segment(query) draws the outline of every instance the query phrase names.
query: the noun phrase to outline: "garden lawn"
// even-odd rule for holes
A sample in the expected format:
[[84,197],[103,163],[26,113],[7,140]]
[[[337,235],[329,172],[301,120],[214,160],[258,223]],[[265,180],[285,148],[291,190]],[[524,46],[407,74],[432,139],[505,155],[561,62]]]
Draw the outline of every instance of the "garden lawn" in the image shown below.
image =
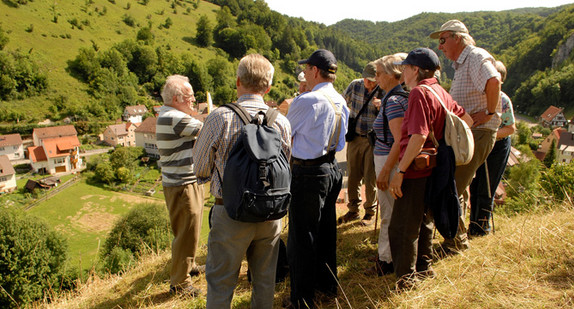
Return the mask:
[[[68,240],[69,266],[85,270],[91,269],[97,266],[98,260],[98,249],[104,244],[107,234],[119,218],[137,204],[148,203],[165,203],[163,199],[150,198],[139,195],[133,195],[115,192],[87,184],[85,181],[81,181],[66,189],[44,202],[29,210],[29,213],[45,219],[50,226],[64,235]],[[208,230],[207,217],[209,209],[205,208],[203,221],[207,223],[202,227],[202,243],[206,243]]]

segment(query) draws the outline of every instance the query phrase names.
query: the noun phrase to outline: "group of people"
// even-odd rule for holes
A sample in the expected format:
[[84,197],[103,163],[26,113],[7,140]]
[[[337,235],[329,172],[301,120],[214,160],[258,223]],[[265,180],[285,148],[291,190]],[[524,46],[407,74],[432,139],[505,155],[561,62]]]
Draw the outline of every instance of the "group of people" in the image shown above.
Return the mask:
[[[489,220],[492,209],[492,194],[503,172],[510,145],[508,137],[513,131],[513,119],[510,100],[503,94],[503,128],[498,131],[501,115],[500,93],[501,75],[497,70],[495,60],[483,49],[476,47],[464,24],[451,19],[429,37],[439,40],[439,47],[449,59],[454,60],[455,74],[450,93],[440,86],[436,77],[440,62],[435,52],[426,48],[386,56],[368,64],[363,73],[363,79],[354,80],[341,96],[333,86],[337,70],[337,60],[330,51],[321,48],[299,63],[305,67],[299,78],[302,84],[286,116],[279,115],[271,126],[280,133],[282,149],[290,160],[292,177],[287,252],[290,274],[290,296],[287,306],[294,308],[310,308],[336,297],[338,288],[336,245],[337,225],[360,219],[362,225],[371,225],[376,219],[377,196],[381,212],[381,223],[375,272],[379,275],[396,273],[398,289],[413,287],[417,281],[434,275],[431,265],[433,218],[424,202],[425,187],[432,170],[416,171],[408,167],[421,149],[443,138],[446,112],[441,104],[471,125],[475,141],[475,154],[470,164],[456,167],[455,177],[463,212],[456,237],[444,240],[444,249],[456,252],[468,248],[467,230],[464,224],[464,211],[469,200],[468,187],[470,186],[471,220],[468,232],[471,236],[485,235],[490,231]],[[243,257],[247,257],[252,285],[251,308],[272,308],[281,228],[281,219],[259,222],[242,222],[229,218],[223,203],[223,175],[231,148],[236,144],[243,123],[231,109],[219,108],[210,113],[203,124],[190,116],[195,101],[189,80],[185,76],[175,75],[167,78],[161,94],[164,102],[158,117],[156,130],[166,203],[169,211],[173,233],[170,292],[197,296],[201,292],[191,284],[191,276],[205,271],[207,286],[207,308],[230,308]],[[250,54],[240,60],[236,74],[237,102],[252,115],[268,109],[262,97],[271,89],[274,67],[266,58],[258,54]],[[210,190],[216,201],[211,211],[206,264],[203,268],[195,263],[203,206],[202,184],[210,181]],[[343,183],[343,174],[334,154],[344,149],[347,143],[349,212],[336,219],[336,203]],[[361,180],[365,186],[365,216],[359,217]],[[347,130],[353,131],[354,139],[346,143]]]

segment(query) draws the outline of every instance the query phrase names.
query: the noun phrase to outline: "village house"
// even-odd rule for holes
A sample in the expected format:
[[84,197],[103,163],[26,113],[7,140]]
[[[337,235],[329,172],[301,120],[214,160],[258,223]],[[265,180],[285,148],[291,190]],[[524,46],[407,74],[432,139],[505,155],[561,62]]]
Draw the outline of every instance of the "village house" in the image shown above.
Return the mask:
[[557,145],[557,151],[556,162],[561,163],[568,164],[574,160],[574,132],[561,132],[559,141]]
[[0,155],[5,155],[11,160],[17,160],[24,159],[24,149],[22,140],[20,134],[10,134],[6,135],[0,135]]
[[148,111],[145,105],[136,105],[134,106],[126,106],[122,115],[122,119],[127,122],[136,123],[140,123],[143,121],[143,117]]
[[135,142],[137,147],[143,147],[145,151],[150,157],[159,158],[159,152],[157,147],[156,130],[156,124],[157,118],[153,117],[148,117],[143,121],[135,131]]
[[109,145],[114,147],[120,145],[120,146],[129,147],[136,145],[135,140],[135,131],[137,127],[136,125],[130,122],[110,125],[106,128],[103,134],[103,141]]
[[294,99],[295,98],[288,98],[290,99],[286,99],[279,104],[278,108],[279,112],[285,116],[287,115],[289,108]]
[[16,180],[16,173],[7,155],[0,155],[0,193],[5,193],[14,191],[17,187]]
[[71,172],[80,169],[82,165],[82,160],[79,154],[79,146],[81,145],[78,139],[76,130],[72,125],[55,127],[37,128],[33,130],[33,136],[34,146],[28,148],[29,157],[33,171],[37,173],[46,174],[53,174],[65,172]]
[[562,128],[555,128],[542,142],[539,151],[545,155],[549,150],[551,146],[553,141],[556,141],[556,145],[558,144],[560,137],[561,133],[566,132],[566,130]]
[[567,121],[563,113],[564,108],[559,108],[554,106],[550,106],[548,109],[541,114],[540,119],[542,126],[547,127],[562,127],[566,125]]

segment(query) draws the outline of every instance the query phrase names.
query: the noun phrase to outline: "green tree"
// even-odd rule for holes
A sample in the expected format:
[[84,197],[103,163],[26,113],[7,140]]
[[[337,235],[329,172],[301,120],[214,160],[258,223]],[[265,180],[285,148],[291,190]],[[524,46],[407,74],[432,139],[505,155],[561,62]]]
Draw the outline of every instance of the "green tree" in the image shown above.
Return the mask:
[[0,26],[0,50],[3,50],[5,46],[6,46],[9,41],[9,39],[8,37],[2,28]]
[[559,202],[563,201],[569,198],[572,199],[574,196],[574,163],[572,162],[568,164],[555,164],[541,175],[540,184],[547,194],[551,195]]
[[213,27],[211,24],[210,20],[204,15],[202,15],[199,19],[197,23],[197,28],[196,41],[200,46],[204,47],[208,47],[212,45],[213,43]]
[[0,285],[2,289],[0,296],[0,307],[5,308],[24,307],[32,302],[52,295],[59,290],[60,283],[64,277],[65,267],[67,256],[67,242],[60,234],[50,229],[47,224],[40,219],[27,215],[21,212],[1,207],[0,212],[0,268]]
[[136,39],[143,42],[147,45],[153,45],[155,36],[154,35],[151,30],[151,27],[144,27],[140,29],[137,34]]
[[110,185],[114,183],[115,178],[115,174],[111,164],[108,162],[103,161],[105,162],[102,162],[98,163],[95,169],[95,174],[94,176],[96,181],[102,183]]
[[555,163],[557,155],[556,150],[556,139],[553,139],[550,147],[545,157],[544,158],[543,162],[546,167],[549,168]]
[[[131,262],[129,254],[137,257],[141,255],[145,250],[150,249],[155,252],[169,248],[171,240],[170,224],[166,208],[160,204],[139,204],[134,206],[130,212],[121,218],[114,226],[107,237],[102,250],[102,258],[104,261],[104,265],[110,272],[112,267],[116,270],[120,270],[126,267],[121,264]],[[110,262],[110,258],[116,260]],[[117,252],[118,248],[123,251]]]

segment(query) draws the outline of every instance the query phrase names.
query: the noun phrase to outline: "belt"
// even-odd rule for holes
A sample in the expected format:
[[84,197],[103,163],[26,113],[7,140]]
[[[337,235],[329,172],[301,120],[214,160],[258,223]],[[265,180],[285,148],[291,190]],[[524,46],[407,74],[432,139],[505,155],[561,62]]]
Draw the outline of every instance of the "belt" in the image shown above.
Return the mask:
[[335,151],[332,151],[323,156],[313,159],[307,159],[309,160],[299,159],[293,156],[291,160],[292,164],[306,166],[315,166],[320,165],[324,163],[330,163],[334,161],[335,157]]
[[215,205],[224,205],[223,200],[222,198],[215,198]]

